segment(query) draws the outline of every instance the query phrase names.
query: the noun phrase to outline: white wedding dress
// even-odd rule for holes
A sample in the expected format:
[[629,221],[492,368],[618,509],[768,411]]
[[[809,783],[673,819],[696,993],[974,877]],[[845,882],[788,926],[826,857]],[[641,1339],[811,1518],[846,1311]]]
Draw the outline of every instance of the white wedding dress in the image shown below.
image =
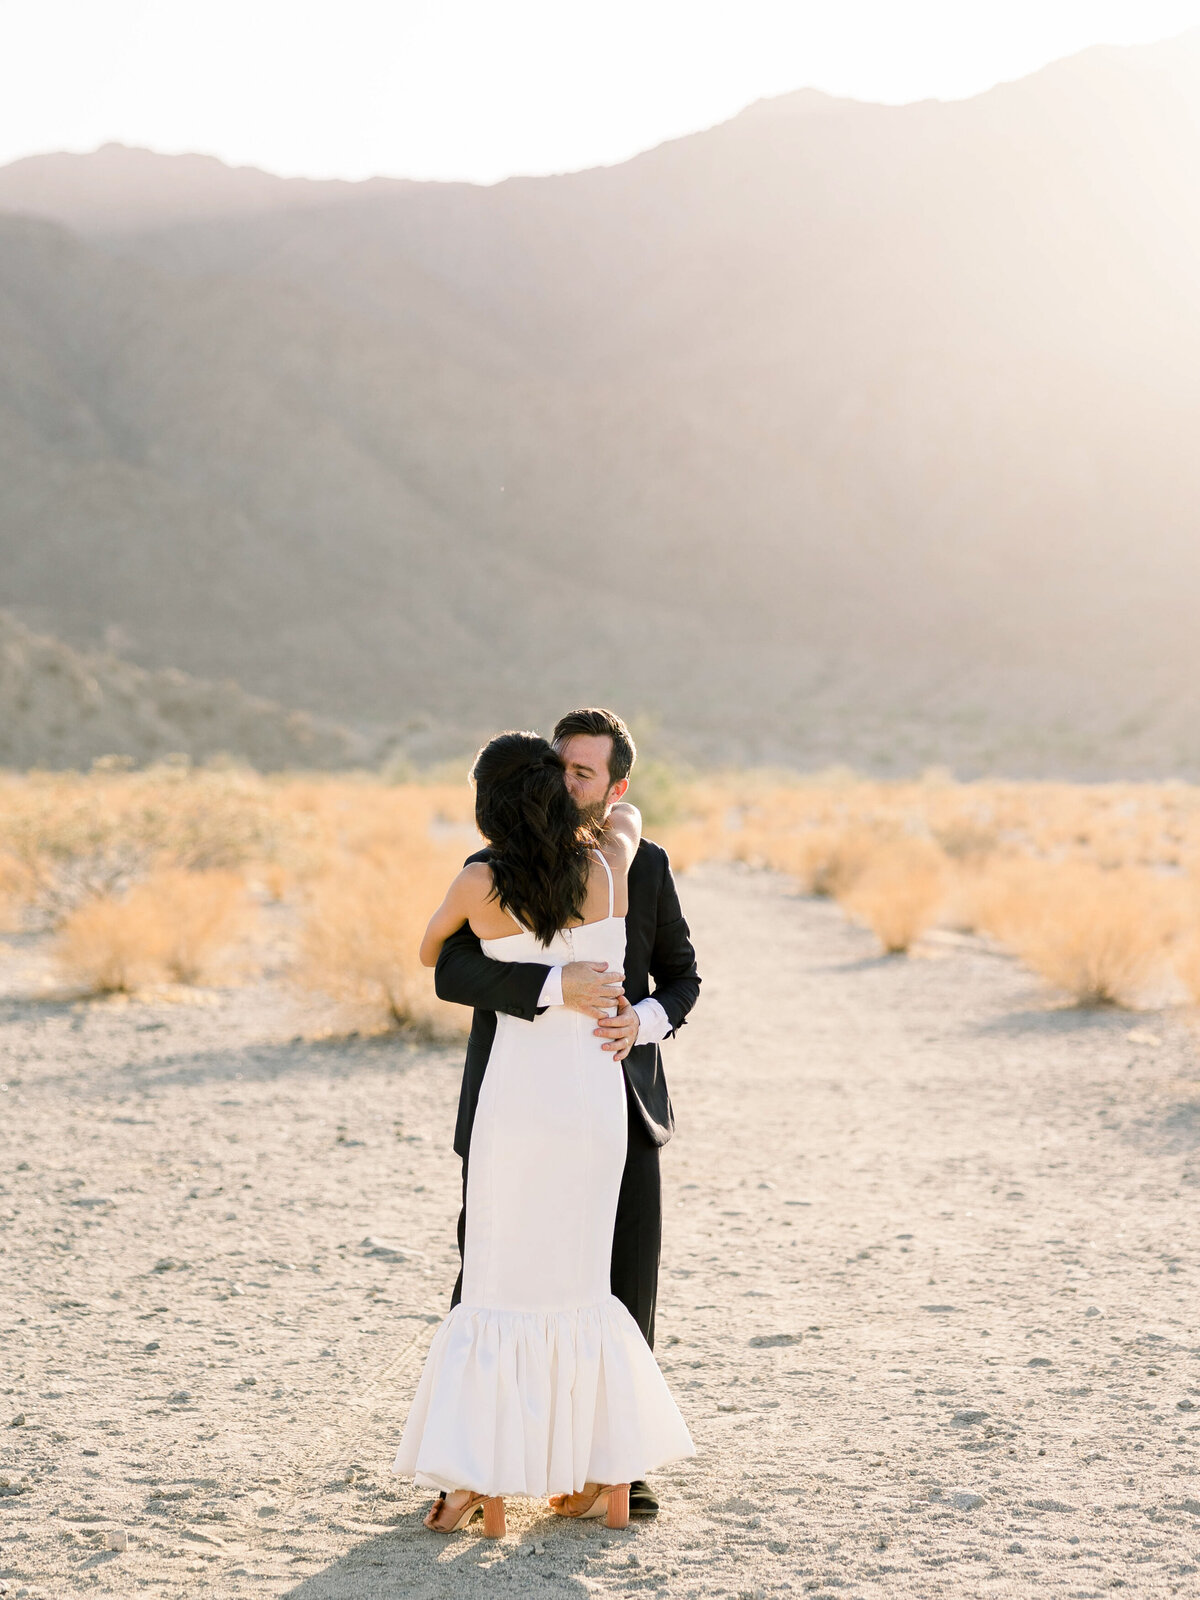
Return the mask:
[[[623,1069],[595,1036],[593,1019],[559,1005],[528,1021],[500,1013],[473,1125],[468,1165],[462,1301],[436,1329],[392,1469],[414,1477],[418,1486],[444,1490],[468,1489],[491,1496],[539,1496],[580,1491],[587,1481],[622,1484],[696,1450],[644,1336],[627,1309],[610,1291],[610,1265],[616,1207],[626,1152],[627,1118]],[[609,880],[609,917],[560,932],[545,946],[529,930],[481,942],[484,953],[495,960],[552,963],[593,960],[624,968],[625,918],[614,916],[612,874],[601,855]]]

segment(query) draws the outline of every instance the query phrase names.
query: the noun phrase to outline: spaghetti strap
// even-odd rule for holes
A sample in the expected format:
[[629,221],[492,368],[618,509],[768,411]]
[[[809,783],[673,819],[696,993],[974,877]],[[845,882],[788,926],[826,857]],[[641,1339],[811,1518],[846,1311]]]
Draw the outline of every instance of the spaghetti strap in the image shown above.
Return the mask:
[[615,907],[615,891],[612,871],[603,852],[598,849],[595,852],[604,868],[608,879],[609,891],[608,918],[612,920]]
[[[521,932],[527,932],[531,931],[525,926],[512,910],[500,904],[499,908],[512,919],[511,920]],[[493,893],[494,891],[494,877],[493,879]],[[497,903],[499,906],[499,901],[497,897]]]

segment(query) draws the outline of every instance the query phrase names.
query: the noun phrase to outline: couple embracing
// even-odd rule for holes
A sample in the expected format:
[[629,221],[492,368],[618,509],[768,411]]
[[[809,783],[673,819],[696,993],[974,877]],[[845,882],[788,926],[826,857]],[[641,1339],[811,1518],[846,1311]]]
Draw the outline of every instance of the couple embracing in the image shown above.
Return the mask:
[[434,1531],[451,1532],[482,1516],[485,1535],[504,1533],[504,1496],[545,1497],[560,1516],[604,1517],[610,1527],[658,1509],[645,1474],[695,1449],[652,1353],[661,1227],[659,1151],[674,1129],[658,1043],[682,1024],[696,1000],[700,979],[665,852],[641,836],[641,815],[623,799],[636,753],[626,725],[611,712],[588,709],[561,718],[550,742],[530,733],[503,733],[481,749],[473,769],[477,824],[488,846],[468,861],[430,922],[420,950],[442,998],[474,1007],[455,1138],[465,1176],[459,1231],[462,1266],[449,1315],[436,1330],[393,1466],[439,1494],[424,1521]]

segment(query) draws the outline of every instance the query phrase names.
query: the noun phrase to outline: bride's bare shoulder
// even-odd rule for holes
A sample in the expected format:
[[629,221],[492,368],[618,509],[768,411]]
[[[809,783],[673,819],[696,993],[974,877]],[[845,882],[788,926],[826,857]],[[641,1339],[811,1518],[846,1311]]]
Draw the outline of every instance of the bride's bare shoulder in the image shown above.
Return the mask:
[[493,896],[494,890],[491,869],[486,863],[468,863],[456,876],[447,890],[442,902],[429,921],[420,948],[420,961],[427,966],[434,966],[446,940],[466,923],[478,919],[487,901]]
[[453,879],[446,893],[444,905],[457,911],[465,920],[492,897],[494,890],[492,871],[488,862],[472,862],[465,865]]
[[459,894],[464,901],[480,905],[492,898],[494,891],[494,879],[490,864],[485,861],[469,863],[463,867],[455,881]]

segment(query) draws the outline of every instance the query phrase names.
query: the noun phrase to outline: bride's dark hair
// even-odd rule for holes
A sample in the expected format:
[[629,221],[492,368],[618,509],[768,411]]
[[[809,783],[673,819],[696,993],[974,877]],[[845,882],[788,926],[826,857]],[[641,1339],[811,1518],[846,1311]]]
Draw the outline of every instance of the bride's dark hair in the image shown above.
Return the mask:
[[588,849],[596,843],[592,831],[566,788],[564,762],[547,740],[531,732],[504,732],[494,738],[478,752],[472,767],[477,828],[494,850],[491,860],[495,897],[501,906],[547,945],[557,931],[582,918],[589,877]]

